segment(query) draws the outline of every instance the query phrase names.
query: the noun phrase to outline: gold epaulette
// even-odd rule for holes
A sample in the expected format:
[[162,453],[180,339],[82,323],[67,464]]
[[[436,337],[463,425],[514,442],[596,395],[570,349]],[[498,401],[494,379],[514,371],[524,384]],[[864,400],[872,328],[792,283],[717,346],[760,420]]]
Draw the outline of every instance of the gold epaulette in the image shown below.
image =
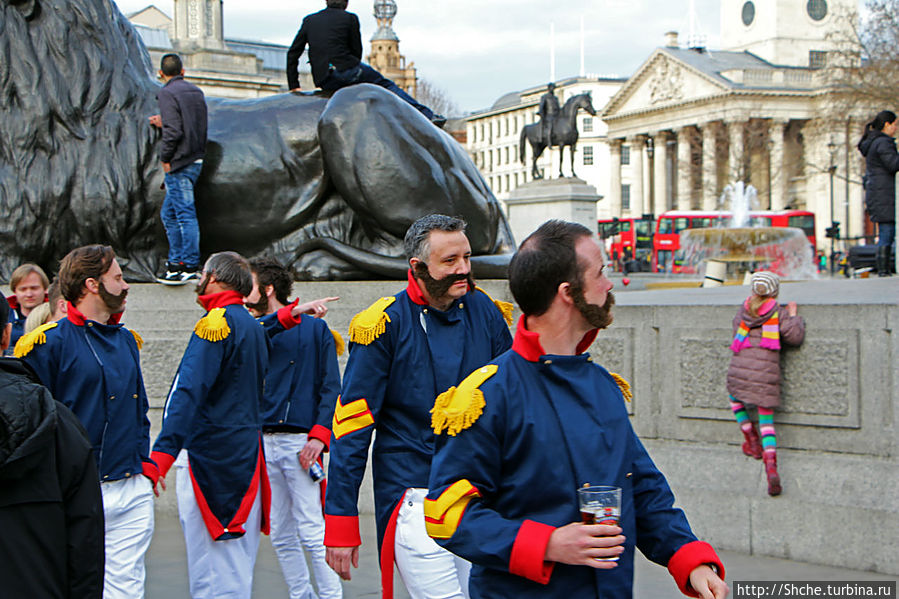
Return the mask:
[[129,329],[135,340],[139,352],[143,348],[144,341],[141,335],[136,331],[132,329]]
[[497,372],[499,366],[491,364],[474,371],[457,386],[451,387],[436,398],[434,407],[431,411],[432,417],[432,427],[436,435],[446,430],[448,435],[454,436],[459,432],[468,428],[480,417],[486,404],[483,393],[478,387]]
[[329,329],[334,339],[336,352],[337,356],[343,355],[345,348],[345,343],[343,338],[337,330]]
[[17,358],[22,358],[32,351],[35,345],[46,343],[46,337],[45,332],[50,329],[56,327],[58,323],[54,321],[42,325],[36,328],[32,331],[20,337],[15,346],[13,355]]
[[194,331],[199,338],[212,342],[216,342],[221,341],[227,338],[231,331],[229,326],[225,317],[225,308],[220,307],[210,310],[206,316],[199,320],[195,326]]
[[610,372],[610,374],[617,384],[623,396],[626,401],[630,402],[633,397],[633,393],[631,389],[631,385],[621,376],[619,374]]
[[477,290],[485,294],[496,306],[499,309],[508,325],[513,324],[513,313],[514,307],[513,303],[493,299],[482,287],[476,287]]
[[380,336],[386,329],[386,323],[391,321],[385,311],[395,300],[394,296],[380,298],[369,307],[355,315],[351,321],[349,328],[349,338],[351,342],[363,345],[368,345]]

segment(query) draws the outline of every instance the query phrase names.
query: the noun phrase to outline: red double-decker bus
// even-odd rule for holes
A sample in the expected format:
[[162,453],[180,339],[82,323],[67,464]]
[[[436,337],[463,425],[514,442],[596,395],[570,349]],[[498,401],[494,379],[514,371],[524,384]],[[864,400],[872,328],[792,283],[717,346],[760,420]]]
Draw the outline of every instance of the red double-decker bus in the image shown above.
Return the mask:
[[606,251],[615,266],[615,270],[622,271],[626,262],[637,261],[641,269],[645,267],[648,271],[653,251],[653,229],[651,220],[639,218],[613,218],[609,219],[598,219],[597,224],[598,235],[604,243]]
[[[727,211],[682,211],[675,210],[665,212],[658,217],[653,241],[652,258],[652,272],[681,272],[681,267],[674,255],[680,248],[680,232],[690,229],[724,227],[731,219],[734,213]],[[797,210],[783,210],[781,211],[749,211],[749,226],[786,227],[799,228],[804,232],[813,248],[815,247],[815,217],[812,212]]]

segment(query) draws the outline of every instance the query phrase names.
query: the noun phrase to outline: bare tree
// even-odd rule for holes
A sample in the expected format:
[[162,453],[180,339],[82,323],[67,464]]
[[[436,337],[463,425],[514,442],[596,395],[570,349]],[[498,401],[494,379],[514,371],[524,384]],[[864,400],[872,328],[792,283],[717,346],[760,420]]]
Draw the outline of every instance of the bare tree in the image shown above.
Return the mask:
[[419,79],[417,85],[416,100],[428,107],[436,113],[449,117],[453,117],[460,116],[463,112],[445,90],[439,87],[427,79]]

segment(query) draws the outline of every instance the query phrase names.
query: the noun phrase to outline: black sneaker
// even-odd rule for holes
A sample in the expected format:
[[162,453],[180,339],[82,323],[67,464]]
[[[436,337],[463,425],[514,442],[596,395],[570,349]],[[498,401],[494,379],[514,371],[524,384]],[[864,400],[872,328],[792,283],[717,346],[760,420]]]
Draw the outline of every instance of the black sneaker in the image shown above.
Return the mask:
[[162,276],[156,278],[156,281],[162,284],[172,286],[178,286],[183,285],[187,282],[183,277],[184,271],[181,265],[168,262],[166,264],[166,273]]
[[182,283],[186,283],[193,280],[200,280],[200,273],[198,269],[188,267],[181,271],[180,275]]

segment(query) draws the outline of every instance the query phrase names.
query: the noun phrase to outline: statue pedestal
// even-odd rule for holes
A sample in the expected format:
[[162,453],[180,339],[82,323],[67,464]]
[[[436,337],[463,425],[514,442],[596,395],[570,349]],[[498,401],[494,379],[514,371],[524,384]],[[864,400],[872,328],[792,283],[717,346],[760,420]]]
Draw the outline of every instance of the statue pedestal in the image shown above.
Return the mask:
[[517,187],[506,200],[508,221],[516,243],[520,244],[525,238],[547,220],[557,219],[575,222],[583,225],[595,233],[597,229],[597,214],[596,203],[601,199],[595,187],[578,178],[551,179],[536,180]]

